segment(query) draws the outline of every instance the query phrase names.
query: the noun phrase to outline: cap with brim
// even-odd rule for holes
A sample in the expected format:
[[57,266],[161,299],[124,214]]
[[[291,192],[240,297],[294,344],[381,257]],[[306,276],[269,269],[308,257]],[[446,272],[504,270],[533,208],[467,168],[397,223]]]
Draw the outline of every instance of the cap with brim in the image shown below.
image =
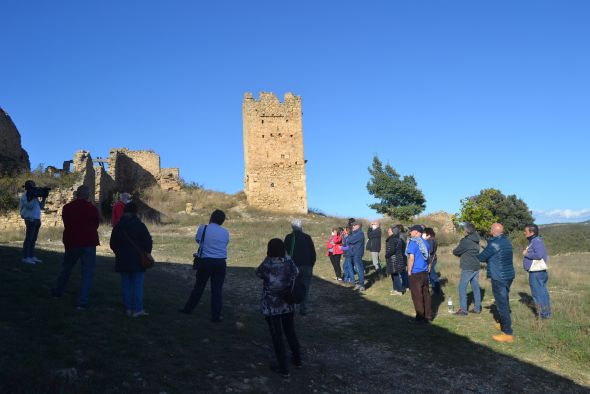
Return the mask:
[[415,225],[409,228],[410,233],[412,231],[417,231],[421,233],[425,232],[424,231],[423,227],[419,225]]
[[357,220],[356,220],[350,224],[354,226],[355,225],[357,225],[362,226],[362,222],[361,222]]

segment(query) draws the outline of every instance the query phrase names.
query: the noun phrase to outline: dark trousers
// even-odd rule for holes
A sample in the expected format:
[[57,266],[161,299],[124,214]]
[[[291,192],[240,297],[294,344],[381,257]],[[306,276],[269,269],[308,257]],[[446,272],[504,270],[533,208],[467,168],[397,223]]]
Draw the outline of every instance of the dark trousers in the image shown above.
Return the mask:
[[429,272],[421,272],[419,273],[415,273],[409,276],[410,288],[412,298],[416,312],[416,321],[427,320],[432,320],[432,311],[431,298],[429,288]]
[[335,255],[330,252],[329,255],[330,260],[337,278],[342,278],[342,270],[340,264],[342,254],[337,254]]
[[26,228],[25,237],[23,244],[23,258],[29,258],[34,256],[34,251],[41,223],[41,220],[25,220],[25,224]]
[[211,278],[211,316],[213,320],[217,320],[221,318],[222,300],[222,289],[226,273],[226,259],[203,258],[199,263],[196,270],[196,281],[193,289],[184,307],[184,312],[190,312],[196,307],[199,302],[209,278]]
[[300,350],[300,345],[294,329],[294,313],[288,313],[284,314],[265,317],[269,327],[272,341],[280,372],[288,372],[286,352],[283,340],[283,332],[291,349],[293,362],[298,365],[301,361]]
[[496,306],[500,319],[501,331],[507,334],[512,335],[513,333],[511,325],[511,319],[509,301],[509,296],[510,288],[512,280],[505,281],[492,279],[492,290],[494,297]]

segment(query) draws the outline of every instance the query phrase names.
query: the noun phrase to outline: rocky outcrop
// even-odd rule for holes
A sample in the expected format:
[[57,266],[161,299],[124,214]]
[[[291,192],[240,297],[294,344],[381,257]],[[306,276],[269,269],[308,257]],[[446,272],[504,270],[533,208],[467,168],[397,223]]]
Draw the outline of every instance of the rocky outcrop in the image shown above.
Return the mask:
[[30,163],[28,153],[21,147],[21,136],[11,118],[1,107],[0,110],[0,175],[15,175],[21,172],[30,171]]

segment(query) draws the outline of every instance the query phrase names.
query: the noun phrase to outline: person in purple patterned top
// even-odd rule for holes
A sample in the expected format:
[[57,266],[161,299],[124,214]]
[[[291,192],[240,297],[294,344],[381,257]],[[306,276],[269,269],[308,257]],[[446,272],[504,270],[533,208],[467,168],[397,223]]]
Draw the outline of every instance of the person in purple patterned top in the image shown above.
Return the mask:
[[286,249],[282,240],[275,238],[269,241],[266,258],[256,270],[256,275],[263,280],[263,288],[261,302],[261,310],[268,324],[278,365],[274,370],[284,377],[289,377],[286,354],[283,338],[284,333],[292,353],[292,362],[295,367],[301,367],[300,345],[294,329],[294,304],[289,304],[280,297],[281,293],[289,288],[299,273],[298,269],[290,257],[286,256]]

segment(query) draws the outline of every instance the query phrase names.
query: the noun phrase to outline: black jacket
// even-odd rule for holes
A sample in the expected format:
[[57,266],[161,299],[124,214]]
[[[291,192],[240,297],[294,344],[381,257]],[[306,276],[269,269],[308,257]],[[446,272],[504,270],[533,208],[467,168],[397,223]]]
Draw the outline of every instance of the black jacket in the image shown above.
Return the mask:
[[141,263],[141,258],[139,253],[128,238],[131,238],[137,247],[146,252],[151,254],[152,246],[152,238],[147,228],[136,215],[124,214],[119,222],[112,230],[110,241],[110,247],[115,254],[115,271],[120,272],[141,272],[145,271]]
[[405,241],[398,236],[391,235],[386,240],[386,248],[385,255],[387,266],[387,274],[401,273],[406,267],[407,263],[405,253]]
[[[312,238],[307,234],[301,231],[294,231],[286,236],[284,242],[287,254],[291,255],[295,264],[299,267],[302,266],[306,266],[313,267],[316,260],[316,253],[314,244]],[[291,254],[291,250],[293,239],[295,239],[293,254]]]
[[463,270],[468,270],[475,271],[480,269],[480,262],[478,258],[480,250],[480,236],[475,232],[466,236],[461,240],[456,248],[451,252],[456,256],[460,257],[460,268]]
[[367,231],[367,236],[368,240],[366,246],[366,250],[370,251],[371,252],[380,252],[381,250],[381,239],[382,235],[381,228],[379,227],[376,229],[369,228]]

